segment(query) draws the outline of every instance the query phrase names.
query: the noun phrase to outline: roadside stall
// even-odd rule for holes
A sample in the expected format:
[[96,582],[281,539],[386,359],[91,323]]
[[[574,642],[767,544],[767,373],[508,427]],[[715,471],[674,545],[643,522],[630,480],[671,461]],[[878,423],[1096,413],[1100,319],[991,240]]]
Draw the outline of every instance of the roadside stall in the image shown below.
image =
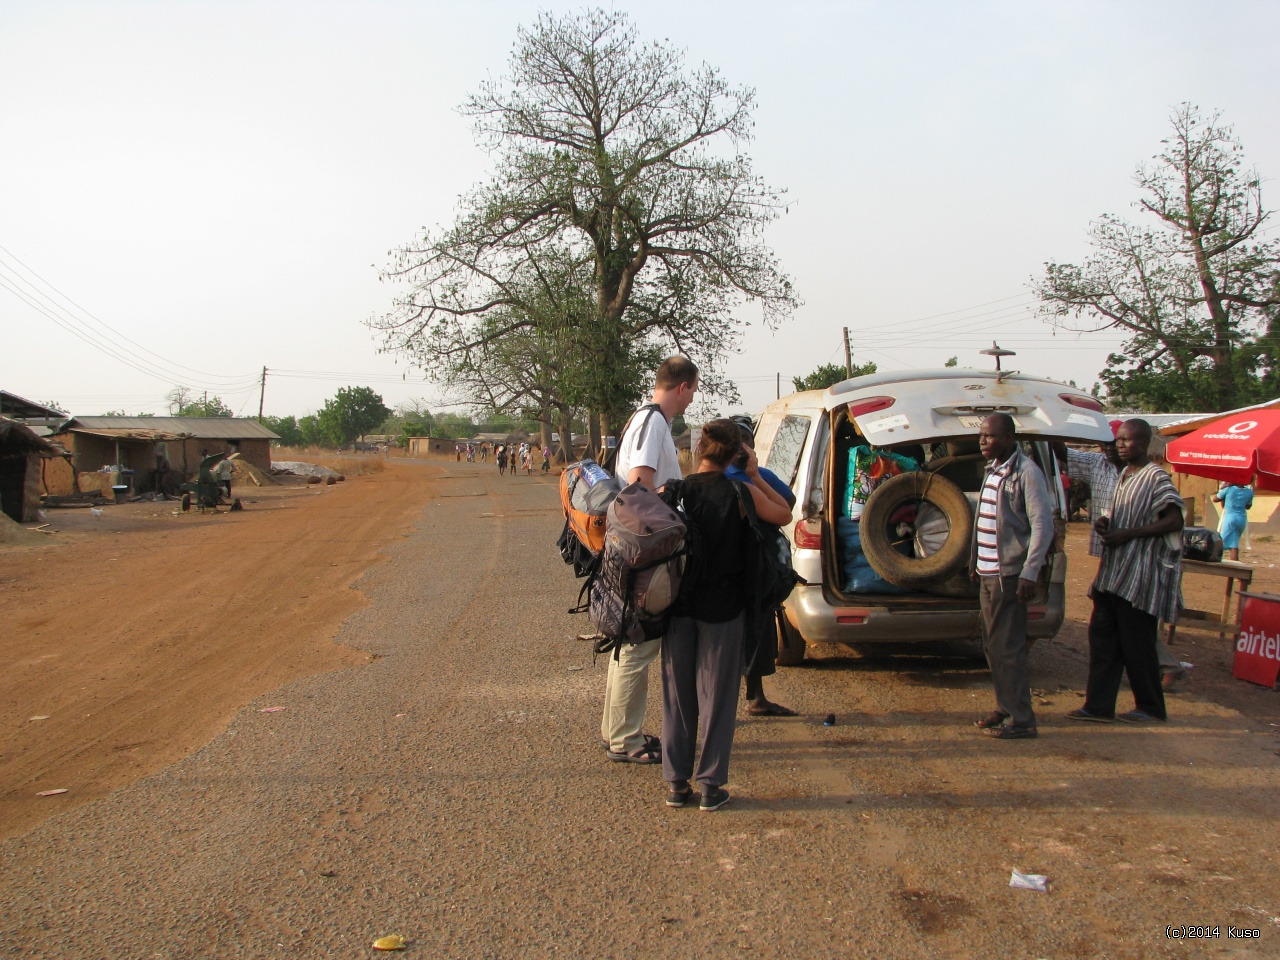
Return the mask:
[[[1164,451],[1167,462],[1179,472],[1240,485],[1252,485],[1261,490],[1280,491],[1280,410],[1269,406],[1232,411],[1170,442]],[[1268,687],[1276,682],[1275,638],[1280,635],[1280,597],[1246,592],[1252,580],[1252,568],[1246,564],[1224,561],[1217,563],[1183,561],[1184,575],[1213,576],[1225,580],[1225,595],[1221,613],[1190,609],[1184,611],[1185,620],[1203,620],[1219,627],[1220,636],[1225,636],[1230,618],[1230,605],[1234,584],[1241,584],[1234,631],[1237,638],[1237,678],[1252,679],[1270,669]],[[1252,645],[1270,651],[1269,665],[1241,667],[1241,647],[1249,636],[1264,636],[1272,638]],[[1173,639],[1175,626],[1170,626],[1169,637]],[[1253,653],[1244,658],[1252,665]]]

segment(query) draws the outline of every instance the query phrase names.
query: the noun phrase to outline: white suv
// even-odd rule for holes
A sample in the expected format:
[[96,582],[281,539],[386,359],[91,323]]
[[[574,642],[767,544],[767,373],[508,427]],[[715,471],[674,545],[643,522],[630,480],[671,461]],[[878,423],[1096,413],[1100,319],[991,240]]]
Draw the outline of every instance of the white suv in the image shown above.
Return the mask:
[[[1098,442],[1111,440],[1112,433],[1098,401],[1075,387],[1018,373],[945,369],[871,374],[847,380],[827,390],[800,392],[772,403],[761,413],[755,433],[759,460],[791,485],[797,497],[795,516],[786,531],[792,543],[794,567],[805,580],[786,601],[778,663],[793,664],[804,658],[806,641],[847,643],[979,638],[978,595],[967,574],[972,518],[985,467],[977,446],[981,420],[996,411],[1012,415],[1024,450],[1045,472],[1055,504],[1055,538],[1038,597],[1028,606],[1029,637],[1048,638],[1059,630],[1064,614],[1066,496],[1051,441]],[[846,517],[849,452],[859,446],[906,455],[921,466],[876,486],[855,526]],[[848,575],[854,551],[848,532],[854,531],[881,587],[864,590]]]

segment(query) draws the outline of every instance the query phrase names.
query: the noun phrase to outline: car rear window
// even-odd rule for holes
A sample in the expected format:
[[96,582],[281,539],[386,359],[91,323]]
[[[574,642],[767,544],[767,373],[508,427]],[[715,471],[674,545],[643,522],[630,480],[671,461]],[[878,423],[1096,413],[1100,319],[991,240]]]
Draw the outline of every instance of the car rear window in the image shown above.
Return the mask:
[[801,454],[811,425],[811,417],[792,415],[782,419],[768,454],[766,466],[790,486],[794,485]]

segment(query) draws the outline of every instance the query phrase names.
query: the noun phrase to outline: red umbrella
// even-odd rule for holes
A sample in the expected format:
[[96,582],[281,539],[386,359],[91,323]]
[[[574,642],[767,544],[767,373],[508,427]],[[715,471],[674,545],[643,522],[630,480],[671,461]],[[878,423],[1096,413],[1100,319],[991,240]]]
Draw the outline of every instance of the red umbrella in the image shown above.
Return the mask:
[[1235,412],[1170,442],[1165,451],[1166,460],[1181,472],[1225,481],[1235,484],[1248,484],[1256,477],[1258,489],[1280,491],[1280,409],[1262,408]]

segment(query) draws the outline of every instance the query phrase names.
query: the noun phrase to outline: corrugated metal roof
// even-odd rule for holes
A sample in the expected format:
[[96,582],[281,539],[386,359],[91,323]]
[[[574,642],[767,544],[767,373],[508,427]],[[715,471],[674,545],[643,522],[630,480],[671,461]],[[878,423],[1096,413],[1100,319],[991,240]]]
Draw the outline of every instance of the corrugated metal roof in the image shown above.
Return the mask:
[[230,440],[253,439],[280,439],[278,435],[251,418],[148,417],[126,417],[90,416],[73,418],[68,425],[69,430],[80,428],[87,432],[111,431],[110,435],[117,436],[134,435],[155,438],[159,433],[173,437],[186,436],[196,439],[221,439]]
[[62,416],[65,420],[66,416],[64,411],[39,403],[24,398],[5,390],[0,390],[0,413],[19,419],[54,417]]

